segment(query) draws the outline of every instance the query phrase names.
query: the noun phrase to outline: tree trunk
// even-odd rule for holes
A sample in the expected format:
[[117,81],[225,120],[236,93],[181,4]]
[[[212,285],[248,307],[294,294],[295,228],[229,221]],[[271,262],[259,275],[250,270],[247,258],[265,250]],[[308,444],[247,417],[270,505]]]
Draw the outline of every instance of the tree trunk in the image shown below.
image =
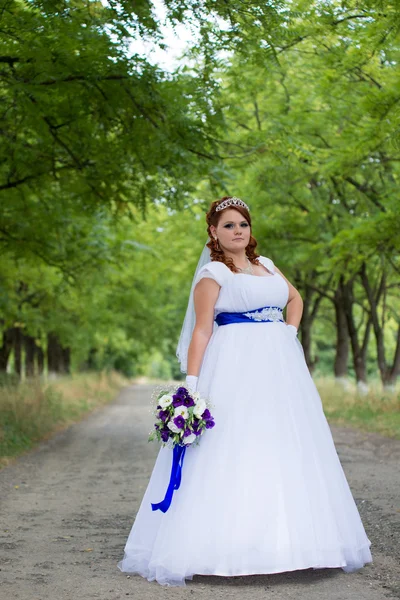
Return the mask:
[[[315,293],[311,286],[305,284],[305,290],[303,300],[303,312],[301,322],[301,343],[303,347],[306,363],[311,373],[313,372],[317,363],[318,363],[319,357],[311,358],[311,331],[312,325],[316,317],[320,303],[322,299],[321,293],[313,302],[313,297]],[[312,281],[315,275],[315,273],[311,273],[310,277]]]
[[397,378],[400,372],[400,323],[397,332],[397,337],[396,348],[392,366],[389,371],[384,387],[390,389],[394,390],[394,387],[396,383]]
[[349,340],[349,336],[347,327],[346,314],[343,296],[343,276],[341,276],[338,286],[335,291],[334,300],[336,323],[337,338],[336,339],[336,352],[334,364],[334,372],[335,378],[345,378],[348,374]]
[[70,348],[68,347],[62,347],[63,366],[65,374],[66,373],[70,373]]
[[312,373],[318,361],[318,357],[312,358],[311,355],[311,324],[310,320],[304,317],[304,311],[303,316],[301,324],[301,343],[303,347],[305,359],[308,367],[311,373]]
[[35,340],[32,336],[28,335],[24,335],[23,340],[24,340],[25,354],[25,373],[27,377],[33,377],[35,374],[35,367],[36,345]]
[[44,371],[44,354],[43,349],[41,346],[37,346],[36,350],[37,356],[37,364],[38,374],[39,376],[43,375]]
[[367,323],[364,339],[364,344],[360,346],[357,329],[355,322],[353,311],[354,301],[353,289],[354,281],[354,277],[343,285],[343,301],[346,317],[347,326],[351,344],[352,351],[353,363],[357,384],[361,390],[366,391],[368,390],[367,381],[366,358],[367,341],[368,341],[370,326],[370,319]]
[[22,337],[23,335],[20,328],[16,327],[14,330],[14,338],[13,345],[14,355],[15,371],[18,375],[21,380],[22,376]]
[[384,331],[385,315],[384,307],[381,322],[379,321],[378,308],[380,299],[386,287],[386,273],[382,270],[379,284],[376,290],[373,289],[369,279],[365,263],[363,263],[360,271],[361,281],[366,293],[369,303],[372,323],[376,341],[378,365],[382,383],[384,387],[392,386],[396,381],[400,368],[400,355],[399,344],[400,330],[398,334],[396,350],[393,364],[389,365],[386,360]]
[[49,375],[54,375],[59,373],[63,371],[62,364],[62,350],[57,336],[53,333],[48,333],[47,338],[47,357],[48,369]]
[[49,333],[47,337],[47,349],[48,371],[53,374],[61,373],[61,374],[70,372],[70,348],[61,345],[57,335],[53,333]]
[[14,334],[14,328],[10,328],[3,331],[2,342],[2,346],[0,349],[0,372],[6,372],[8,363],[9,357],[12,351],[13,346]]

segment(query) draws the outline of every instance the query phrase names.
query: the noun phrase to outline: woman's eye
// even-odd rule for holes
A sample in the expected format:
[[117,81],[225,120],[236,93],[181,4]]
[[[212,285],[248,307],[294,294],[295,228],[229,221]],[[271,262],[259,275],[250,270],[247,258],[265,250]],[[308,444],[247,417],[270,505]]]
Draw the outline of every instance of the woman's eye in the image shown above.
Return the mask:
[[[235,225],[231,224],[227,224],[223,227],[226,228],[231,228]],[[241,227],[246,227],[244,228],[248,227],[248,223],[243,223],[242,222]]]

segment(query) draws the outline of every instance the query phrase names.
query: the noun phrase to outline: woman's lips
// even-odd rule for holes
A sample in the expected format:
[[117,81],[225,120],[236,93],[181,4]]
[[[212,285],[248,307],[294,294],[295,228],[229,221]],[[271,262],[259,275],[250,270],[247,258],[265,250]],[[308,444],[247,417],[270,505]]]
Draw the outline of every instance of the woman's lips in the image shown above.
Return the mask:
[[237,240],[243,241],[243,238],[236,238],[232,241],[239,241]]

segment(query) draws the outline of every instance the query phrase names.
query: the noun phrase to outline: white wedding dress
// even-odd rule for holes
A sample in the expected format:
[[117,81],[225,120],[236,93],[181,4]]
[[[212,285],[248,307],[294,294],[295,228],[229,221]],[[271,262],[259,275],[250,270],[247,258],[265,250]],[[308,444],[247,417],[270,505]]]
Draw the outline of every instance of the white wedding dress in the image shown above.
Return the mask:
[[[198,379],[198,391],[212,402],[215,427],[204,432],[198,446],[187,447],[183,465],[181,486],[174,492],[168,512],[153,511],[151,504],[163,500],[169,481],[172,462],[172,448],[161,447],[118,568],[125,573],[135,573],[163,585],[182,586],[196,574],[227,576],[276,573],[311,568],[340,568],[350,573],[372,562],[369,541],[336,451],[318,392],[305,362],[301,344],[284,322],[252,322],[221,325],[214,330],[206,349]],[[214,313],[251,311],[266,306],[285,307],[288,300],[288,285],[269,258],[259,257],[266,270],[263,276],[233,273],[223,262],[209,262],[200,269],[196,282],[202,277],[212,277],[221,287]]]

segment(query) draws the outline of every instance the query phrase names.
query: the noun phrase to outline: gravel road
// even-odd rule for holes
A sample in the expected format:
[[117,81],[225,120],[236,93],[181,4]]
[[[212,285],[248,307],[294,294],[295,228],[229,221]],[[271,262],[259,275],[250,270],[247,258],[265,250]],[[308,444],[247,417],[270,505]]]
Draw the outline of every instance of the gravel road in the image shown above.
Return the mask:
[[221,598],[295,600],[379,600],[400,598],[400,498],[399,471],[400,441],[348,428],[331,426],[337,450],[372,546],[373,563],[354,573],[346,574],[340,569],[303,570],[277,574],[234,577],[196,576],[183,588],[164,587],[136,575],[128,576],[117,569],[117,562],[122,558],[124,545],[139,506],[158,452],[158,444],[146,442],[153,420],[149,410],[152,387],[138,384],[123,389],[114,402],[46,442],[0,471],[1,508],[0,513],[0,600],[115,600],[134,596],[143,600],[165,598]]

